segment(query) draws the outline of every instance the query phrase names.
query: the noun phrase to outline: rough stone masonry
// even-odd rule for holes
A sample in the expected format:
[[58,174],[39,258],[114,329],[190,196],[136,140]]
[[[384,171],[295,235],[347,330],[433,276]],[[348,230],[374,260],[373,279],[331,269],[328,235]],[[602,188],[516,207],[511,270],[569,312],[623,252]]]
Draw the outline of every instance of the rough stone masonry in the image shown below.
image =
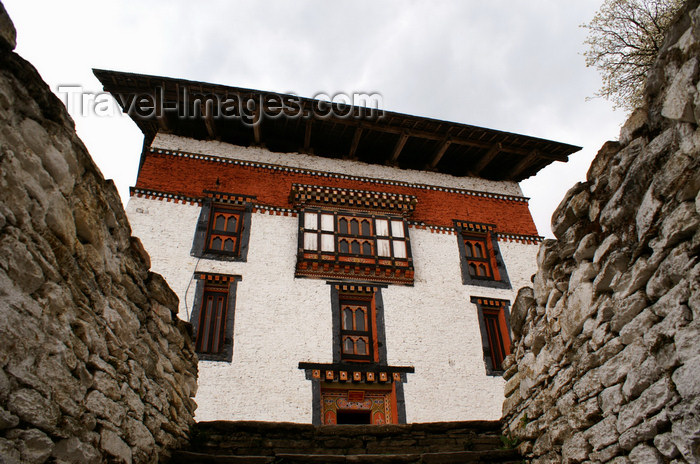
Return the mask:
[[573,186],[551,218],[556,240],[547,240],[541,245],[533,288],[522,288],[512,310],[512,327],[515,336],[514,353],[507,361],[504,413],[506,435],[519,442],[520,451],[537,463],[611,462],[616,463],[700,463],[700,237],[700,92],[697,85],[700,72],[700,9],[698,0],[689,2],[670,31],[648,79],[645,107],[634,112],[621,130],[619,142],[607,142],[601,149],[588,172],[587,181]]
[[56,462],[85,463],[113,462],[132,463],[163,461],[171,449],[185,442],[194,418],[197,366],[188,325],[176,318],[178,299],[159,274],[149,272],[150,258],[132,234],[115,186],[104,179],[74,131],[74,125],[64,108],[31,65],[13,52],[16,32],[0,3],[0,462],[4,464]]

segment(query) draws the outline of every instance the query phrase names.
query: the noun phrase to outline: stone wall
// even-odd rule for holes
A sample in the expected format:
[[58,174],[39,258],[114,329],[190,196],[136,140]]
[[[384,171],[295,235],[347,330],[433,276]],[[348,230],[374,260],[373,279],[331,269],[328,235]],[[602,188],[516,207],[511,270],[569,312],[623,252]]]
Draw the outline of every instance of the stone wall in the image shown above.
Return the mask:
[[197,370],[188,325],[176,319],[178,300],[160,275],[149,272],[150,260],[137,238],[133,238],[115,186],[104,179],[77,136],[63,105],[50,91],[33,67],[13,52],[15,37],[13,25],[0,3],[0,463],[81,462],[156,462],[167,457],[170,449],[185,442],[193,419]]
[[507,361],[504,413],[506,434],[520,440],[520,450],[538,463],[553,462],[679,463],[700,461],[700,227],[700,130],[700,95],[698,88],[700,37],[700,1],[691,1],[672,28],[648,80],[646,108],[635,111],[621,130],[619,142],[608,142],[601,148],[588,173],[587,180],[571,188],[551,219],[556,239],[542,243],[533,288],[522,288],[512,310],[512,326],[515,336],[514,353]]

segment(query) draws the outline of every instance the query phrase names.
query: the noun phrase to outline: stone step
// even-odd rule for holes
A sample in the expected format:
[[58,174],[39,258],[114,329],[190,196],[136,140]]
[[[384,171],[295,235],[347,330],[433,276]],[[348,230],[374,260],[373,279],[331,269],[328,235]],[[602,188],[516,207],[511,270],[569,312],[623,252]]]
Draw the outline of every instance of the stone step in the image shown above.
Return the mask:
[[179,451],[174,454],[170,462],[172,464],[312,464],[456,464],[469,463],[473,464],[488,463],[514,464],[521,462],[519,456],[515,450],[489,450],[487,451],[474,451],[444,452],[413,454],[362,454],[348,455],[326,454],[278,454],[274,456],[243,456],[208,454],[188,451]]

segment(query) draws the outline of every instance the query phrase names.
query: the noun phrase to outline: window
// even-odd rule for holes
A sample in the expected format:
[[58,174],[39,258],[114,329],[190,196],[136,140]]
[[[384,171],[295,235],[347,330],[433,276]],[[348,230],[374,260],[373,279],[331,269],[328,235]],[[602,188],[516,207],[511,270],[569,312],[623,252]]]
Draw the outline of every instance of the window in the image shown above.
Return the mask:
[[[341,277],[360,277],[364,280],[381,280],[413,281],[413,269],[406,223],[402,217],[364,214],[335,211],[307,210],[301,213],[299,254],[297,274],[310,276],[322,273],[322,277],[336,276]],[[389,268],[400,269],[398,274]]]
[[468,273],[472,278],[479,279],[497,280],[494,275],[491,262],[491,254],[490,249],[487,245],[487,235],[463,235],[464,246]]
[[197,286],[195,292],[195,297],[191,320],[195,336],[195,350],[201,360],[228,361],[232,359],[234,309],[235,305],[235,294],[236,284],[240,277],[236,276],[217,274],[196,273]]
[[503,288],[510,289],[511,287],[504,264],[499,252],[498,243],[494,235],[495,226],[488,224],[484,224],[455,221],[461,261],[463,284],[483,286],[494,288]]
[[344,255],[360,255],[404,259],[408,258],[405,224],[402,218],[359,216],[338,212],[305,211],[303,215],[303,250],[336,253]]
[[488,298],[473,297],[472,302],[476,304],[478,312],[486,370],[489,375],[499,375],[503,371],[502,364],[506,356],[510,354],[510,339],[509,328],[507,322],[508,316],[508,301]]
[[223,253],[237,255],[239,251],[240,239],[240,230],[241,232],[243,210],[226,208],[215,205],[210,216],[209,226],[207,231],[206,252]]
[[243,201],[226,202],[219,198],[216,202],[211,199],[204,199],[195,234],[191,254],[197,257],[209,259],[232,261],[246,261],[250,226],[250,204]]
[[340,313],[341,327],[340,331],[341,361],[356,361],[358,360],[369,361],[373,360],[372,351],[373,342],[372,331],[372,323],[373,315],[371,309],[370,301],[355,300],[341,297],[340,302]]

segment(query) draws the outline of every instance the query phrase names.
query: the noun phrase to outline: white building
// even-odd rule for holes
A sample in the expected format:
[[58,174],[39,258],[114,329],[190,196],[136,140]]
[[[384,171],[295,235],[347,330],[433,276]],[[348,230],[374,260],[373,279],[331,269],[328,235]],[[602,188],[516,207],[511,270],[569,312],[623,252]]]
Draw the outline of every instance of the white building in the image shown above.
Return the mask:
[[556,160],[565,161],[578,147],[488,129],[392,113],[339,107],[291,96],[165,78],[95,70],[104,87],[119,99],[146,136],[138,177],[127,210],[133,230],[151,256],[153,270],[163,275],[180,298],[180,317],[193,323],[200,360],[197,419],[284,421],[324,424],[424,422],[500,418],[503,390],[500,363],[509,350],[508,308],[518,288],[531,283],[539,237],[517,182]]

